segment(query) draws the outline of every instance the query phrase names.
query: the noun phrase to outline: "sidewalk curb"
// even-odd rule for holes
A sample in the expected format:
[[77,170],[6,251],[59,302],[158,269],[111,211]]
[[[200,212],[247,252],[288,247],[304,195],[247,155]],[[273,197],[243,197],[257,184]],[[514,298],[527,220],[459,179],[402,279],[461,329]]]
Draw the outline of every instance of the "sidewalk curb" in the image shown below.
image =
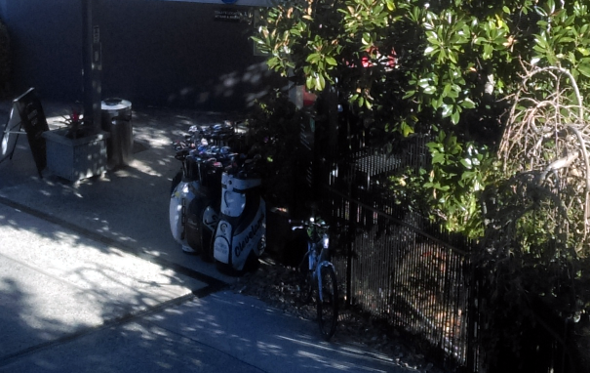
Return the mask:
[[0,203],[12,208],[23,212],[50,223],[57,225],[100,243],[113,247],[147,261],[156,264],[193,279],[198,280],[208,285],[204,289],[212,288],[219,290],[229,285],[228,283],[179,264],[149,254],[129,245],[111,238],[98,234],[95,232],[81,227],[64,220],[54,215],[42,212],[0,196]]

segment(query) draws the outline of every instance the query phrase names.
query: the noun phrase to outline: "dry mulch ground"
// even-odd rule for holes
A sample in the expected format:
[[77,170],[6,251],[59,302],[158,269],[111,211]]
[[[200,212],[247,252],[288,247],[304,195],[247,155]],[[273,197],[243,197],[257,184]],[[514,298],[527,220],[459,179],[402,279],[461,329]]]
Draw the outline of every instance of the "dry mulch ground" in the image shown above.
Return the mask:
[[[396,332],[384,327],[383,323],[373,320],[359,311],[344,308],[340,313],[338,328],[332,340],[335,343],[351,343],[386,356],[397,363],[401,367],[407,368],[411,371],[437,373],[444,372],[426,359],[424,355],[405,344]],[[282,265],[267,257],[262,260],[258,269],[254,272],[248,273],[239,278],[232,290],[239,293],[255,297],[284,312],[305,319],[314,320],[316,316],[315,307],[301,300],[299,288],[300,276],[293,268]]]

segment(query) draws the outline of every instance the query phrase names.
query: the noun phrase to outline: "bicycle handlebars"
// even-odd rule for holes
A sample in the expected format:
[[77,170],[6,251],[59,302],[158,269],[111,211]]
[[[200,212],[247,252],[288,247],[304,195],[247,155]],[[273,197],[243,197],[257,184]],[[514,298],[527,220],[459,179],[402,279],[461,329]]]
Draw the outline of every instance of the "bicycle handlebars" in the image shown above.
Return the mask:
[[314,221],[310,220],[295,220],[289,219],[289,223],[291,226],[292,230],[303,229],[305,228],[314,226],[318,228],[325,229],[329,229],[330,226],[326,224],[323,221],[319,222]]

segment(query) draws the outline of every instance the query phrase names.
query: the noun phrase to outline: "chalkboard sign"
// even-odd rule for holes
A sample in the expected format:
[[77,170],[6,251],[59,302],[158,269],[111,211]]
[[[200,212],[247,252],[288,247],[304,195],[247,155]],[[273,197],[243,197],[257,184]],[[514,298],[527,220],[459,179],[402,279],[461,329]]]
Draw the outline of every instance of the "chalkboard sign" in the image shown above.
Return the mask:
[[11,111],[10,119],[6,125],[2,140],[2,156],[1,161],[8,157],[12,158],[14,151],[18,135],[22,133],[19,129],[23,128],[28,140],[39,175],[42,177],[42,172],[46,166],[46,145],[45,140],[42,136],[43,132],[50,130],[40,101],[34,88],[30,88],[24,94],[13,100],[13,107]]

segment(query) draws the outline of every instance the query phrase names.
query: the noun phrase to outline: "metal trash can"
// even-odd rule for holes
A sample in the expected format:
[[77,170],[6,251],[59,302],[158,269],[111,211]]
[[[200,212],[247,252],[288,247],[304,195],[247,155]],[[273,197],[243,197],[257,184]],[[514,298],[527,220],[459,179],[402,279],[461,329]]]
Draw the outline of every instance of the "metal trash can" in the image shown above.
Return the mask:
[[102,130],[110,133],[110,137],[107,140],[107,151],[108,165],[114,167],[127,165],[132,161],[133,139],[133,130],[131,122],[132,112],[132,106],[130,101],[117,98],[109,98],[101,102],[101,126]]

